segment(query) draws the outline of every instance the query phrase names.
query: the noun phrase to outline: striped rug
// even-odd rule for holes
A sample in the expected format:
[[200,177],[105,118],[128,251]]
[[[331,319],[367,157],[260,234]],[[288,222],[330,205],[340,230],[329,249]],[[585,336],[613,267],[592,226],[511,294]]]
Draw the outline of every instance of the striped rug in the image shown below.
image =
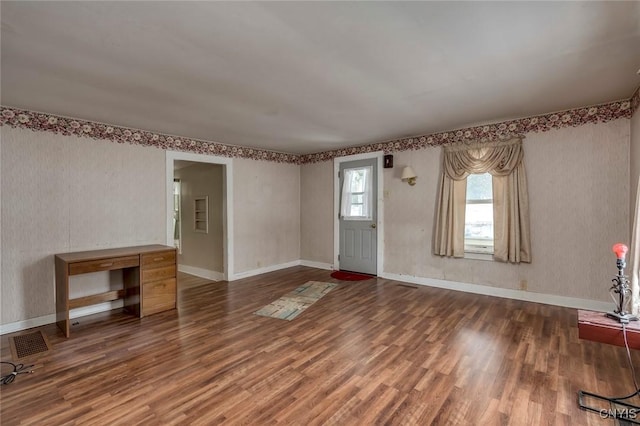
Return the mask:
[[290,321],[294,319],[310,306],[321,298],[334,288],[339,284],[314,281],[308,281],[308,282],[292,291],[275,301],[258,310],[253,314]]

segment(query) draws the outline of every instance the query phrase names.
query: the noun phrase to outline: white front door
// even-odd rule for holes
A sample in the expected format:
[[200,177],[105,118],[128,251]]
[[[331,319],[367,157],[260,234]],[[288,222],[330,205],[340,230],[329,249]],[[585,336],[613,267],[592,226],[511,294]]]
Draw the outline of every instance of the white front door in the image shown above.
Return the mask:
[[340,179],[339,186],[340,190],[339,223],[339,264],[341,270],[377,275],[377,158],[367,159],[340,163]]

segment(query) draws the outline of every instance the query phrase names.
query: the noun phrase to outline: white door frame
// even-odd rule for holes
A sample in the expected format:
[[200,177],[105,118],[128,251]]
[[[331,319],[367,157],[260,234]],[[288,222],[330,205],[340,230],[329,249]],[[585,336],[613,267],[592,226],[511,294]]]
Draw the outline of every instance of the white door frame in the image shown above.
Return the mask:
[[377,172],[378,176],[377,183],[377,260],[376,268],[378,277],[383,274],[384,251],[384,209],[383,190],[384,186],[383,181],[383,161],[384,151],[376,151],[376,152],[357,154],[341,157],[334,158],[334,250],[333,269],[340,270],[338,257],[340,239],[339,230],[340,186],[340,181],[338,174],[341,163],[359,160],[377,158]]
[[234,264],[233,253],[234,231],[233,220],[233,161],[231,158],[201,154],[173,151],[166,151],[166,203],[167,245],[174,246],[173,211],[170,207],[173,205],[174,160],[179,160],[224,165],[223,172],[223,265],[224,268],[223,275],[224,280],[229,281],[233,280],[234,276],[233,266]]

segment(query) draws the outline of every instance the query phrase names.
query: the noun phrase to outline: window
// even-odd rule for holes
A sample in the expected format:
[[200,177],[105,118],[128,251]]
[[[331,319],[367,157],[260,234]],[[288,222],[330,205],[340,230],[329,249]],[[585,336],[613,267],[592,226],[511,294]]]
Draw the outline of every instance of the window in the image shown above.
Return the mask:
[[493,254],[494,250],[493,196],[492,185],[492,177],[490,173],[472,174],[467,177],[465,221],[464,246],[465,252],[482,253]]
[[[523,158],[522,140],[518,138],[502,141],[454,144],[443,146],[442,178],[438,196],[433,237],[433,251],[435,255],[459,258],[463,257],[490,258],[498,261],[514,263],[531,262],[531,249],[527,189]],[[465,256],[472,251],[480,251],[480,256]],[[477,174],[480,170],[489,172],[494,175]]]
[[372,166],[344,170],[344,178],[342,191],[341,208],[341,217],[345,219],[354,220],[370,220],[372,217],[372,207],[370,201],[372,194]]

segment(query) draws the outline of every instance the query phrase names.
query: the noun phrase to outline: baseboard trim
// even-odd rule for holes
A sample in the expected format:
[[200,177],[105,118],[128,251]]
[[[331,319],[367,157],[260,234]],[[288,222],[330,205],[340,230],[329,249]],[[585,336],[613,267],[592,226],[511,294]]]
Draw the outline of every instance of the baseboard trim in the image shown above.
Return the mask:
[[[613,303],[578,298],[500,288],[467,283],[384,272],[379,277],[397,281],[452,290],[498,297],[579,309],[584,309],[605,312],[611,310]],[[297,260],[289,262],[235,274],[229,281],[236,280],[301,265],[320,269],[333,270],[333,264],[303,260]],[[0,335],[11,333],[55,323],[57,315],[51,314],[43,316],[6,324],[0,325]],[[121,308],[124,303],[120,300],[113,301],[76,309],[70,311],[70,318],[74,319],[79,317]],[[181,268],[179,265],[179,271],[201,276],[193,272],[192,267]],[[200,269],[209,273],[221,274],[218,272]],[[217,280],[208,275],[202,278]]]
[[[52,314],[43,316],[1,325],[0,326],[0,334],[2,335],[51,324],[56,322],[56,314]],[[76,309],[70,311],[70,318],[76,318],[97,313],[119,308],[123,307],[123,301],[118,300],[99,304]],[[301,261],[298,260],[248,271],[235,274],[229,281],[231,281],[249,277],[301,265]],[[179,271],[199,276],[200,272],[204,275],[208,274],[210,275],[202,278],[217,280],[218,281],[223,279],[216,276],[218,279],[212,278],[212,274],[220,274],[219,272],[190,267],[183,265],[178,267]]]
[[493,287],[475,284],[420,277],[384,272],[381,277],[383,278],[415,284],[465,292],[532,302],[579,309],[584,309],[604,312],[609,310],[613,307],[612,303],[593,300],[539,293]]
[[[0,325],[0,335],[7,334],[52,324],[56,322],[56,314],[50,314],[44,316],[33,318],[26,320]],[[123,308],[123,300],[117,300],[115,301],[102,303],[85,307],[74,309],[69,312],[70,319],[73,319],[85,316],[108,311],[115,309]]]
[[124,308],[124,300],[115,300],[114,301],[102,303],[80,308],[72,309],[69,313],[70,319],[73,319],[85,316],[108,311],[115,309]]
[[1,325],[0,328],[0,334],[2,335],[16,332],[36,327],[38,327],[53,323],[56,321],[56,316],[57,315],[53,314],[43,316]]
[[224,281],[224,274],[221,272],[206,269],[187,265],[182,265],[178,264],[178,271],[203,278],[215,281]]
[[274,265],[248,271],[243,272],[235,273],[233,277],[228,279],[231,281],[250,277],[262,274],[292,267],[301,265],[301,260],[296,260],[290,262]]
[[329,263],[320,262],[305,260],[300,260],[300,265],[303,266],[309,267],[326,270],[334,270],[334,268],[333,264]]

